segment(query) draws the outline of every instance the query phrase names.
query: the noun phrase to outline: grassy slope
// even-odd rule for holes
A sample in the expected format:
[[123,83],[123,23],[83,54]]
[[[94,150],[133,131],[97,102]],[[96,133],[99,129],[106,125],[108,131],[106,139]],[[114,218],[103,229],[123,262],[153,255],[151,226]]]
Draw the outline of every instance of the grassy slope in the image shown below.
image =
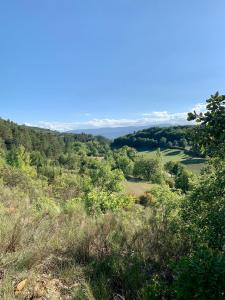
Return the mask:
[[[166,149],[161,151],[163,159],[164,164],[165,163],[169,161],[176,161],[180,162],[193,172],[193,173],[198,174],[199,174],[205,163],[205,160],[201,158],[195,157],[193,157],[184,153],[184,151],[177,149]],[[139,152],[139,155],[141,155],[148,158],[154,158],[156,154],[156,152],[154,149],[153,151],[149,151]]]
[[130,179],[125,182],[125,188],[128,194],[134,195],[134,196],[138,197],[142,195],[147,191],[149,191],[154,184],[149,183],[144,181],[138,180],[133,179],[133,180]]
[[[163,159],[164,164],[165,163],[169,161],[176,161],[180,162],[184,165],[195,174],[199,174],[205,163],[205,160],[201,158],[195,157],[185,154],[182,150],[176,149],[166,149],[161,151]],[[139,181],[134,179],[132,180],[128,180],[125,184],[125,188],[128,193],[138,197],[144,194],[145,192],[150,190],[153,185],[149,183],[144,181]],[[147,151],[139,152],[139,155],[148,158],[154,158],[156,154],[156,150],[152,150],[154,151]]]

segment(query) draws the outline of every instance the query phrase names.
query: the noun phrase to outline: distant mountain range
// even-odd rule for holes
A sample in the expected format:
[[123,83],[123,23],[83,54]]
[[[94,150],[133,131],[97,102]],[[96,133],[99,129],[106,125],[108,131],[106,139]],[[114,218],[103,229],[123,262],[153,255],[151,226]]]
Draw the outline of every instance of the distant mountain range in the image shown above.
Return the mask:
[[67,133],[77,133],[75,134],[83,133],[95,135],[100,135],[110,139],[114,139],[119,137],[122,136],[126,135],[130,133],[133,133],[137,131],[152,127],[165,127],[172,126],[169,124],[156,124],[152,125],[138,126],[118,127],[112,127],[98,128],[86,129],[82,129],[72,130]]

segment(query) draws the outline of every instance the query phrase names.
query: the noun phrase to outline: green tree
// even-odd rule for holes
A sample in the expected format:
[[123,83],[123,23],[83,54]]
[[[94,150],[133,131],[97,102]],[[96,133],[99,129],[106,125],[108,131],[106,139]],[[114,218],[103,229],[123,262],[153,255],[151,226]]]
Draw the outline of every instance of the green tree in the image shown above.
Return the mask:
[[187,142],[186,138],[181,138],[179,142],[180,147],[184,148],[184,149],[188,146],[188,142]]
[[28,175],[32,176],[36,176],[36,169],[31,166],[31,162],[29,153],[26,152],[24,147],[22,146],[21,146],[18,148],[14,147],[7,153],[6,160],[8,164],[19,169],[23,171]]
[[224,157],[225,155],[225,95],[221,95],[217,92],[216,94],[211,96],[206,102],[207,103],[206,108],[206,113],[198,113],[195,111],[188,114],[188,120],[191,121],[195,120],[198,125],[194,127],[193,132],[193,138],[195,142],[199,147],[202,153],[212,156],[218,155]]
[[42,154],[38,151],[33,151],[30,156],[31,161],[31,165],[38,167],[38,168],[43,166],[46,162],[46,161]]
[[220,299],[224,299],[225,291],[224,285],[225,275],[225,258],[224,254],[225,236],[225,162],[224,158],[225,106],[225,96],[221,96],[217,93],[207,100],[206,113],[188,113],[188,120],[195,120],[200,124],[193,128],[195,145],[199,144],[202,152],[213,157],[209,161],[207,166],[192,190],[183,200],[181,214],[181,231],[185,240],[189,240],[189,252],[175,264],[175,282],[174,287],[176,294],[176,299],[182,299],[187,300],[191,298],[207,300],[208,298],[215,300]]
[[199,182],[187,197],[183,207],[183,219],[188,231],[190,233],[193,240],[197,245],[206,244],[212,248],[222,250],[225,244],[225,197],[224,193],[225,185],[225,162],[218,158],[211,161],[201,177]]
[[169,148],[172,148],[173,146],[173,144],[170,140],[167,145],[168,145]]
[[166,147],[167,143],[167,138],[165,137],[161,137],[160,140],[160,146],[162,147]]
[[167,162],[165,165],[165,169],[173,176],[177,176],[180,171],[180,170],[184,168],[181,164],[182,163],[171,161]]
[[80,155],[87,155],[88,153],[88,148],[86,144],[79,142],[75,142],[73,146],[75,152]]
[[92,180],[92,184],[100,190],[106,191],[109,192],[118,192],[123,190],[124,184],[125,179],[122,171],[118,169],[112,170],[110,165],[104,162],[99,161],[95,160],[91,160],[91,165],[87,165],[85,169],[85,173],[90,176],[91,180]]
[[192,178],[192,173],[187,170],[187,169],[183,167],[184,168],[180,168],[175,178],[175,186],[176,188],[181,190],[185,193],[191,189],[192,183],[191,184]]
[[162,172],[159,160],[157,159],[147,159],[142,157],[136,160],[134,166],[134,172],[133,170],[134,176],[136,176],[142,178],[148,181],[150,181],[154,183],[161,183],[162,181]]
[[134,164],[133,161],[126,156],[118,156],[116,160],[116,165],[118,169],[122,170],[124,175],[127,176],[132,175],[133,171]]

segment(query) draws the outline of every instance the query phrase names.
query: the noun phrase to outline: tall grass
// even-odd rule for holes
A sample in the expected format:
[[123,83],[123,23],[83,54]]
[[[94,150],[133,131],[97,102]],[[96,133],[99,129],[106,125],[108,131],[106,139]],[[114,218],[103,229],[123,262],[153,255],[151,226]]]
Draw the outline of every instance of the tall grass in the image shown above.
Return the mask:
[[[0,194],[1,202],[0,215],[1,219],[0,226],[0,271],[2,275],[0,281],[0,299],[32,299],[43,290],[42,286],[45,285],[45,289],[51,299],[92,299],[143,299],[146,288],[150,283],[155,274],[161,273],[165,277],[171,276],[168,265],[168,259],[172,256],[178,256],[183,247],[180,243],[175,232],[166,221],[158,223],[158,218],[152,209],[139,206],[115,213],[109,212],[104,214],[92,215],[87,214],[85,208],[81,203],[71,206],[67,206],[59,204],[46,198],[38,197],[30,198],[27,194],[16,188],[1,187]],[[15,297],[15,291],[17,284],[27,278],[26,286]]]

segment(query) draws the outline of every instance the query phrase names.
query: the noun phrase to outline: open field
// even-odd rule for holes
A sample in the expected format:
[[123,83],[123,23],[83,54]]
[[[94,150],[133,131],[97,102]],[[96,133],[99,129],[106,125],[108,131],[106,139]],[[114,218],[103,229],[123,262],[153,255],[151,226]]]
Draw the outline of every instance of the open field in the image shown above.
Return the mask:
[[133,196],[139,197],[145,193],[146,192],[150,190],[154,185],[155,184],[148,183],[148,182],[137,179],[133,178],[135,179],[132,179],[126,180],[125,185],[125,190],[126,190],[128,194],[135,195]]
[[[185,154],[183,150],[175,149],[164,149],[166,150],[161,150],[163,161],[165,164],[169,161],[176,161],[180,162],[184,165],[194,173],[199,174],[202,168],[203,168],[206,161],[205,159],[197,157],[195,157]],[[154,158],[156,154],[156,150],[152,150],[154,151],[147,151],[139,152],[139,155],[148,158]]]

